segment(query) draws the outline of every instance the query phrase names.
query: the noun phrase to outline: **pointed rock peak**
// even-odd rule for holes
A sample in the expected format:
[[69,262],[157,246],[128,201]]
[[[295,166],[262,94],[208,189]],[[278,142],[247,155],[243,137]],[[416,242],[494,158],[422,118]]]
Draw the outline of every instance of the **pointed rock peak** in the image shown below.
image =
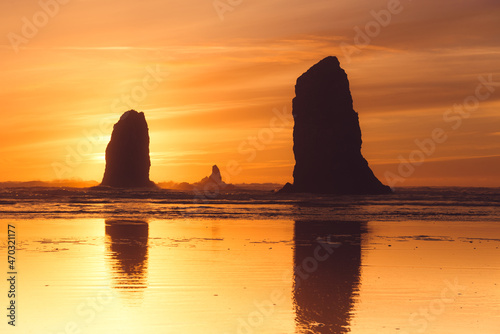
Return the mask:
[[336,67],[334,68],[340,67],[340,63],[337,57],[335,56],[328,56],[320,61],[316,64],[311,67],[311,69],[313,69],[319,67]]
[[337,57],[330,56],[323,59],[314,65],[305,72],[298,80],[300,80],[312,76],[319,76],[326,77],[330,75],[335,72],[340,72],[345,73],[343,69],[340,67],[340,63]]
[[212,168],[212,175],[217,174],[215,175],[220,175],[220,171],[217,165],[213,165]]
[[222,179],[219,168],[218,169],[217,165],[213,165],[215,166],[212,166],[212,172],[209,178],[218,183],[222,183]]
[[205,177],[200,181],[193,184],[194,187],[204,189],[204,191],[214,191],[218,193],[221,190],[227,191],[237,189],[231,184],[227,184],[222,180],[221,173],[217,165],[212,165],[212,172],[209,176]]
[[145,116],[143,112],[137,112],[137,111],[132,109],[132,110],[127,111],[120,117],[119,121],[123,121],[129,118],[132,119],[144,119],[145,121]]

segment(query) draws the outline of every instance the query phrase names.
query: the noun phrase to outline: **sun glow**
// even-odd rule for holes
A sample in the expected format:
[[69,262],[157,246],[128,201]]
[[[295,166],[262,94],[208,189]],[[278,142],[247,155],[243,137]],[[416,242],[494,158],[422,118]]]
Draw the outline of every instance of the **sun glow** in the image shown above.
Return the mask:
[[[309,3],[300,9],[280,1],[257,1],[251,5],[241,5],[226,13],[223,22],[211,6],[200,6],[192,0],[181,2],[152,2],[145,6],[113,2],[77,3],[60,7],[60,13],[16,52],[8,45],[0,49],[3,80],[0,84],[4,116],[0,128],[0,181],[15,180],[86,178],[99,181],[103,172],[103,155],[113,127],[123,112],[132,109],[145,112],[150,129],[153,180],[194,181],[204,176],[212,164],[224,165],[240,158],[239,146],[268,126],[273,109],[291,108],[296,78],[325,55],[336,55],[349,77],[355,110],[359,113],[363,140],[363,154],[371,165],[385,165],[374,172],[382,179],[385,172],[398,167],[400,155],[406,158],[415,148],[414,140],[427,136],[436,127],[444,128],[442,116],[445,111],[473,94],[479,75],[490,75],[497,82],[499,47],[491,44],[498,22],[493,17],[499,8],[489,8],[486,2],[457,4],[450,0],[447,16],[475,18],[482,25],[464,24],[459,20],[427,17],[421,13],[439,13],[445,6],[429,2],[410,5],[416,10],[403,9],[378,36],[370,38],[370,45],[347,57],[341,46],[342,42],[354,45],[357,32],[351,28],[374,20],[358,10],[359,6],[378,7],[371,1],[364,0],[356,6],[346,1]],[[500,165],[499,143],[490,139],[496,137],[498,95],[495,90],[479,107],[426,162],[423,172],[416,172],[405,180],[405,185],[438,185],[441,181],[458,185],[500,185],[500,175],[490,172]],[[250,161],[242,160],[245,167],[232,182],[291,182],[294,162],[290,124],[288,133],[276,137]],[[20,33],[19,18],[41,10],[38,4],[11,4],[0,13],[1,31]],[[466,166],[476,159],[487,156],[485,174],[481,179]],[[114,15],[118,5],[122,13],[133,13],[135,22],[144,22],[130,29],[129,16]],[[450,25],[445,36],[433,32],[442,24]],[[451,168],[459,172],[450,179],[446,171]],[[55,172],[54,163],[62,164],[64,169]],[[92,24],[87,24],[84,17],[92,17]],[[271,13],[282,12],[279,20]],[[169,13],[167,22],[160,13]],[[71,150],[81,155],[77,160]],[[92,147],[83,147],[88,140]],[[448,160],[439,165],[433,162]]]

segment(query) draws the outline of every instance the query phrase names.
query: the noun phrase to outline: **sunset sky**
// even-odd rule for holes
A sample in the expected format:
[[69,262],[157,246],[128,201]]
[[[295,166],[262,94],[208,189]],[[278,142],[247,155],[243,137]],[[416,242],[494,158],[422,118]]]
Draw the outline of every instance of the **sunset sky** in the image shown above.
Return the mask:
[[[1,62],[0,181],[19,181],[64,179],[101,180],[104,172],[104,153],[113,125],[126,110],[133,109],[145,112],[150,131],[151,179],[157,181],[195,182],[210,174],[212,165],[217,164],[228,182],[292,182],[293,165],[291,106],[296,78],[327,55],[337,56],[350,81],[355,110],[359,113],[363,141],[362,152],[379,179],[386,184],[396,176],[395,186],[455,185],[460,186],[500,186],[500,2],[496,0],[392,0],[388,1],[370,0],[252,0],[147,0],[143,1],[91,0],[5,0],[0,4]],[[445,133],[437,143],[431,136],[441,128]],[[284,129],[270,128],[271,124],[283,125]],[[236,163],[240,167],[227,169],[227,165]],[[400,164],[402,158],[414,162]]]

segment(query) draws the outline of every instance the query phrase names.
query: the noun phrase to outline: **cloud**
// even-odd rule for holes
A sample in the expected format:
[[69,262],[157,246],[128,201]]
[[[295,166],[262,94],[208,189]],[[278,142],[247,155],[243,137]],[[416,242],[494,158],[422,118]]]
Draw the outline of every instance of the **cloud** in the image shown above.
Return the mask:
[[[359,113],[363,135],[363,153],[377,164],[394,162],[398,155],[413,150],[415,138],[425,138],[435,127],[444,127],[442,116],[444,111],[473,93],[480,75],[490,75],[500,81],[500,39],[498,32],[499,2],[495,0],[400,1],[404,10],[391,17],[390,23],[348,60],[342,52],[341,43],[354,43],[357,27],[362,29],[375,19],[372,13],[387,9],[386,0],[335,1],[267,0],[245,1],[220,20],[211,2],[150,0],[145,2],[76,0],[65,6],[17,55],[6,43],[0,46],[2,77],[0,94],[3,104],[0,131],[3,153],[8,155],[9,166],[0,165],[0,178],[14,176],[18,179],[53,178],[49,163],[64,159],[63,144],[78,141],[84,130],[98,129],[102,118],[118,119],[123,109],[134,108],[145,111],[150,126],[153,157],[163,164],[154,169],[154,174],[179,181],[199,179],[207,173],[201,165],[211,166],[215,159],[223,163],[234,158],[239,143],[268,125],[273,109],[291,105],[296,78],[324,56],[337,55],[349,77],[355,110]],[[491,155],[500,148],[491,140],[497,136],[499,95],[496,91],[458,130],[450,132],[450,141],[441,146],[434,159],[457,159]],[[235,182],[258,181],[259,173],[265,174],[268,181],[290,181],[293,160],[291,133],[284,131]],[[5,2],[0,5],[0,31],[5,36],[10,32],[20,32],[23,16],[30,17],[39,7],[36,2]],[[144,100],[127,105],[122,100],[144,78],[146,66],[160,66],[170,73]],[[95,164],[76,171],[89,178],[100,179],[103,166]],[[16,175],[16,168],[30,154],[37,167]],[[474,177],[468,169],[460,169],[465,180]],[[490,166],[496,166],[496,159],[480,161]],[[116,99],[121,103],[117,110],[111,107]],[[185,166],[169,169],[168,163]],[[279,161],[279,168],[271,167]]]

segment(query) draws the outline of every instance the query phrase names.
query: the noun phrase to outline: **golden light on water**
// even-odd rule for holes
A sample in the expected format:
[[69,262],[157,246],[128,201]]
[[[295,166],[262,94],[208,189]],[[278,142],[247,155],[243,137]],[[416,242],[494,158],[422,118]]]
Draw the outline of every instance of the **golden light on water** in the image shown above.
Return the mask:
[[19,325],[23,332],[56,333],[72,322],[84,332],[105,333],[114,330],[131,333],[146,329],[151,333],[237,333],[248,329],[265,333],[347,332],[364,334],[398,329],[403,333],[411,333],[425,328],[428,333],[468,333],[478,329],[487,334],[495,331],[494,305],[500,291],[494,288],[496,273],[500,265],[495,255],[498,239],[492,223],[439,222],[429,228],[429,222],[317,223],[313,222],[236,220],[223,222],[215,220],[182,220],[76,219],[71,221],[23,220],[15,222],[24,231],[19,237],[19,266],[24,271],[19,286],[23,317],[32,319]]

